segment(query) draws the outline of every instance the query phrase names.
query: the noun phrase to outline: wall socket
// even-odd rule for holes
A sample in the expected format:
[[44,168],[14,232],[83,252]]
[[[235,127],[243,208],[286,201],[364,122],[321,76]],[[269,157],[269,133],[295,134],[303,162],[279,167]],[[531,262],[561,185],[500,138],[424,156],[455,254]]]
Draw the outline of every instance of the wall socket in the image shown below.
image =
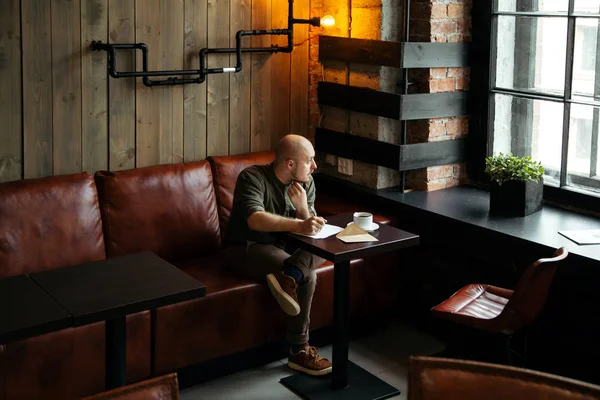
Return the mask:
[[340,157],[338,157],[338,172],[342,174],[351,176],[353,173],[353,162],[351,159],[347,159]]
[[326,154],[325,162],[330,165],[335,166],[337,163],[337,156],[336,156],[332,154]]

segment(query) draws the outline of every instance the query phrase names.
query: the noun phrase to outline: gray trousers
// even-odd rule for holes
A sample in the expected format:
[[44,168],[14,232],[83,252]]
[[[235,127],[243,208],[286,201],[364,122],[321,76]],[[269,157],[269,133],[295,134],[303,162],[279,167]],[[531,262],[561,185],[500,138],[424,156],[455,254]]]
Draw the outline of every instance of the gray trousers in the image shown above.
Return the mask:
[[287,316],[287,328],[286,340],[292,344],[301,344],[308,343],[309,336],[310,316],[311,305],[317,281],[316,270],[325,260],[303,250],[297,250],[289,253],[281,246],[277,244],[264,244],[248,242],[247,246],[236,245],[229,248],[229,256],[233,258],[230,264],[240,275],[265,282],[266,275],[280,271],[288,264],[297,267],[303,274],[303,281],[299,282],[298,293],[298,300],[301,312],[296,316]]

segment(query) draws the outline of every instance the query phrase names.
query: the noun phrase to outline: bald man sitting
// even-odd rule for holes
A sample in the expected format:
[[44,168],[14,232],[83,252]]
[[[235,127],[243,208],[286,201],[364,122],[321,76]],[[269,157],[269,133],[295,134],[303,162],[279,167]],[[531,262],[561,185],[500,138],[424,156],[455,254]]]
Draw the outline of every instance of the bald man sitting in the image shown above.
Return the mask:
[[312,173],[316,168],[314,147],[306,138],[296,135],[287,135],[280,140],[273,164],[249,166],[239,174],[234,194],[233,206],[226,235],[226,242],[231,245],[232,266],[245,276],[256,279],[265,279],[274,297],[288,317],[286,338],[290,345],[288,367],[312,375],[324,375],[331,372],[332,363],[318,354],[318,349],[309,345],[309,315],[317,278],[315,269],[325,260],[303,250],[297,250],[290,253],[286,252],[285,244],[276,240],[269,232],[296,232],[315,235],[327,221],[317,216],[314,207],[316,191]]

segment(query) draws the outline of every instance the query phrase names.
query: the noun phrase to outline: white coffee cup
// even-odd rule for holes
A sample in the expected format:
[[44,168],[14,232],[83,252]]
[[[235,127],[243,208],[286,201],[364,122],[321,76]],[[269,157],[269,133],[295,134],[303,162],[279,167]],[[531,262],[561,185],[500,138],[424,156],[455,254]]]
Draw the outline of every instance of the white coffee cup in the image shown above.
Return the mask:
[[355,212],[353,215],[353,220],[354,224],[361,228],[365,230],[371,230],[373,222],[373,216],[371,213],[365,212]]

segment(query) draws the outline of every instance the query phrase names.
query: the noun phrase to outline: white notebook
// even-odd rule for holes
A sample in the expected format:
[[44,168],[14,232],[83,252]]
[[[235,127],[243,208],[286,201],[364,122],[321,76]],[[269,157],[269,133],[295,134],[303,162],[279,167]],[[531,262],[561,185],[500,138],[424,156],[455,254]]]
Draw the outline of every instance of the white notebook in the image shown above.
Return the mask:
[[587,244],[600,244],[600,230],[570,230],[568,231],[559,231],[558,233],[566,237],[571,240],[580,245]]
[[321,230],[317,234],[313,235],[308,235],[296,232],[292,232],[295,234],[305,236],[316,239],[323,239],[336,234],[342,231],[344,229],[342,228],[337,226],[326,224],[325,224]]

